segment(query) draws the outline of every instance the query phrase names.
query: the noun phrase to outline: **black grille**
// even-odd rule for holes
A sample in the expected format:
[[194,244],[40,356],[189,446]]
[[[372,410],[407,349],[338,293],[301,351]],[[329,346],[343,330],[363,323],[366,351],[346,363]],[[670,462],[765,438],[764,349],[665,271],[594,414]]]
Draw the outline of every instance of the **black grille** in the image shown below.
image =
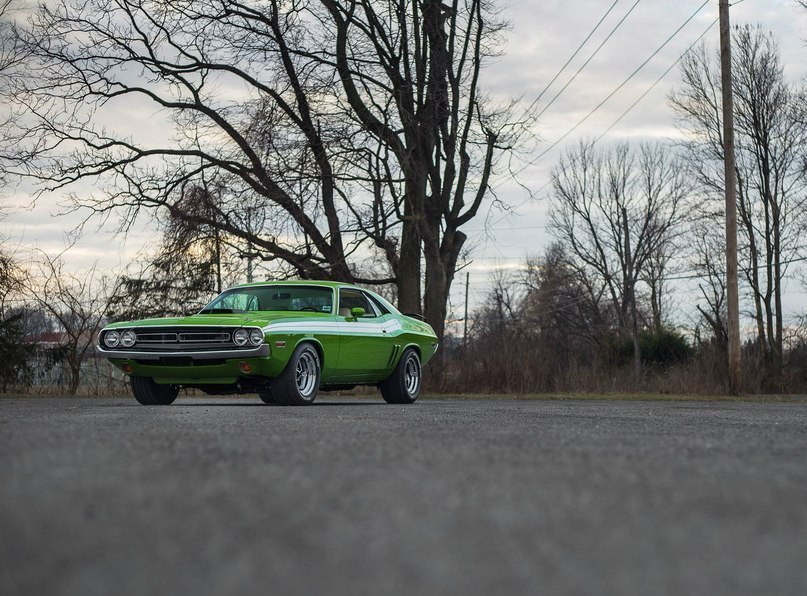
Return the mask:
[[173,343],[177,342],[178,338],[176,333],[158,333],[150,332],[152,333],[140,332],[136,333],[137,343],[162,344]]
[[229,343],[231,336],[229,332],[183,332],[178,334],[178,340],[182,343]]
[[160,328],[136,328],[136,343],[134,348],[142,351],[157,352],[218,350],[216,349],[250,348],[255,346],[236,346],[232,341],[232,334],[238,327],[228,328],[196,326],[192,327]]

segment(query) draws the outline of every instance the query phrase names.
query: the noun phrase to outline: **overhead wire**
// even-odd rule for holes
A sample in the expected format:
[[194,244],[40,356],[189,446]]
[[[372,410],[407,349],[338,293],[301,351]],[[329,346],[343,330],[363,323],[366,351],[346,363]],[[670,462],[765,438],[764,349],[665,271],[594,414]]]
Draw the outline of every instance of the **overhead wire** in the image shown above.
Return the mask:
[[[532,165],[557,145],[587,120],[620,90],[634,77],[695,18],[708,3],[706,0],[645,60],[615,89],[571,129],[538,156],[523,167],[521,171]],[[595,142],[599,141],[630,113],[675,67],[683,58],[712,28],[716,23],[718,19],[714,19],[706,28],[646,90],[605,129],[601,134],[596,137]],[[618,2],[614,2],[592,31],[574,52],[570,58],[541,92],[528,110],[532,108],[545,93],[586,43],[613,9]],[[682,272],[666,279],[670,281],[677,281],[699,279],[703,278],[703,273],[693,272]],[[533,226],[520,226],[506,228],[514,230],[523,230],[547,228],[544,224]],[[470,260],[510,260],[512,258],[502,257],[479,257]],[[798,257],[787,261],[783,264],[788,264],[807,260],[807,257]],[[539,193],[550,184],[552,180],[547,180],[533,195]],[[528,202],[532,196],[515,207],[515,211]],[[635,3],[618,24],[621,24],[637,3]],[[470,231],[489,231],[492,227],[487,227],[481,230],[467,230]],[[731,5],[739,4],[745,0],[738,0]],[[509,215],[505,214],[494,225]],[[602,48],[602,43],[595,52]],[[561,91],[568,87],[568,83]]]
[[555,141],[527,165],[532,165],[539,160],[584,123],[631,80],[665,47],[677,36],[680,32],[709,2],[709,0],[705,0],[666,40],[625,79],[610,93],[598,104],[570,129]]
[[607,43],[637,6],[641,0],[636,0],[625,14],[616,24],[605,38],[597,47],[588,58],[578,69],[565,85],[561,88],[541,110],[535,117],[540,118],[554,103],[579,75],[600,51],[605,44]]
[[565,70],[572,61],[579,53],[620,1],[621,0],[615,0],[589,33],[554,76],[533,101],[524,111],[524,115],[528,114],[538,103],[544,95]]
[[715,18],[709,25],[687,48],[684,52],[682,52],[679,56],[649,88],[643,93],[604,131],[594,140],[597,142],[609,132],[647,96],[672,70],[695,45],[702,40],[705,35],[711,30],[714,25],[718,22],[719,18]]
[[[696,16],[709,2],[705,0],[672,34],[613,91],[572,128],[537,156],[526,163],[513,174],[517,175],[532,166],[573,132],[589,118],[634,77]],[[652,85],[601,134],[596,138],[597,142],[606,134],[644,99],[672,70],[695,44],[699,42],[717,22],[716,18],[693,43],[682,53],[676,59]],[[548,180],[527,198],[511,210],[515,211],[531,200],[552,182]],[[492,224],[496,225],[510,214],[505,214]],[[489,231],[492,226],[488,226],[483,230],[476,231]],[[745,0],[738,0],[737,4]]]

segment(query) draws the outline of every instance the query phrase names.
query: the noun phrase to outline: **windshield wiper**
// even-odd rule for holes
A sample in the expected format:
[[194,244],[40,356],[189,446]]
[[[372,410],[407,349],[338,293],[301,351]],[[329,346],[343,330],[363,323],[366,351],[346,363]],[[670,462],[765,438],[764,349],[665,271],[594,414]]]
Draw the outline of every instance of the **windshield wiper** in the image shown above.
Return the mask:
[[230,308],[205,308],[200,311],[199,314],[231,314],[235,311]]

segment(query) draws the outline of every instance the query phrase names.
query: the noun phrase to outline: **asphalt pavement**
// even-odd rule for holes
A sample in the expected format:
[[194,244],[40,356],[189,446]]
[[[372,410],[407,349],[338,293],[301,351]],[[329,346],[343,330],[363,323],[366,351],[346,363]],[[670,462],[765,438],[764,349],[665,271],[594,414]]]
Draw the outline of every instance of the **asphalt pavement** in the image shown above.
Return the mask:
[[807,403],[764,404],[742,403],[495,401],[422,401],[412,406],[388,406],[376,398],[345,400],[322,397],[316,406],[296,408],[265,406],[256,398],[181,398],[170,407],[139,407],[133,399],[63,398],[0,399],[0,595],[29,595],[428,594],[657,594],[714,595],[807,594]]

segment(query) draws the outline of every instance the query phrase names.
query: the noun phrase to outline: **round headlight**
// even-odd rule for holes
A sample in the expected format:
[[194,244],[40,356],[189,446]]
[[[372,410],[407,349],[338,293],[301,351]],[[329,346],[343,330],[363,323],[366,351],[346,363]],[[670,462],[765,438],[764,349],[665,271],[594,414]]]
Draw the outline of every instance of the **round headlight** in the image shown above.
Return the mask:
[[264,335],[262,330],[258,329],[252,329],[249,334],[249,342],[255,346],[259,346],[263,343],[264,339]]
[[121,334],[120,341],[121,345],[128,348],[133,346],[136,341],[136,333],[132,330],[126,330]]
[[249,335],[246,329],[239,329],[234,332],[233,336],[233,340],[236,345],[241,346],[246,345],[249,340]]
[[120,334],[116,331],[112,330],[107,332],[104,336],[104,344],[108,347],[115,347],[119,344],[120,340]]

